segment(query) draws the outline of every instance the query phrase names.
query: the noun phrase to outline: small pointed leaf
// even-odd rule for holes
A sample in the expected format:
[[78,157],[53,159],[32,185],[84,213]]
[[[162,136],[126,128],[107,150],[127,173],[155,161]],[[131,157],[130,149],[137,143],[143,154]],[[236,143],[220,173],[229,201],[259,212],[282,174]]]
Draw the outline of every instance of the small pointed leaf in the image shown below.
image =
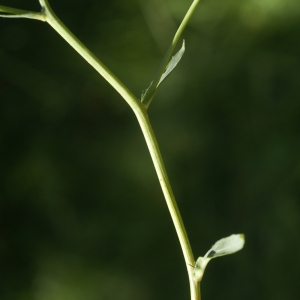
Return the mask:
[[157,86],[170,74],[179,62],[181,59],[185,51],[185,40],[183,40],[182,46],[180,50],[172,57],[160,79]]
[[[183,40],[182,46],[180,50],[173,56],[167,65],[165,70],[162,74],[156,86],[155,86],[150,89],[150,87],[152,86],[153,80],[150,85],[147,89],[143,91],[141,97],[141,101],[148,107],[154,95],[156,90],[159,85],[173,70],[181,59],[185,51],[185,40]],[[151,92],[151,95],[147,95],[148,91]],[[147,100],[144,99],[148,98],[147,99]]]

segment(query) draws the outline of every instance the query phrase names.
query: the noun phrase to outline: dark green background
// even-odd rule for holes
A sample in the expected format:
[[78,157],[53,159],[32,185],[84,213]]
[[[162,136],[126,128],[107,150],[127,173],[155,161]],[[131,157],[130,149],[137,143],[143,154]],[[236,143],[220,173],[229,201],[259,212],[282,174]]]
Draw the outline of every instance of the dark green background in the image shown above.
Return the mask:
[[[179,244],[147,149],[135,117],[123,99],[46,23],[24,19],[0,19],[0,300],[127,300],[190,299],[186,269]],[[246,236],[246,247],[238,254],[211,261],[202,282],[202,296],[203,300],[222,299],[254,299],[291,300],[300,298],[299,278],[300,176],[300,2],[291,0],[263,1],[253,0],[206,0],[201,2],[183,35],[186,42],[186,53],[176,69],[162,85],[150,107],[149,112],[190,240],[196,257],[203,255],[216,240],[234,233],[244,232]],[[150,84],[174,33],[192,0],[122,0],[100,1],[50,0],[51,7],[63,21],[137,96]],[[1,0],[0,4],[25,9],[40,10],[38,0]]]

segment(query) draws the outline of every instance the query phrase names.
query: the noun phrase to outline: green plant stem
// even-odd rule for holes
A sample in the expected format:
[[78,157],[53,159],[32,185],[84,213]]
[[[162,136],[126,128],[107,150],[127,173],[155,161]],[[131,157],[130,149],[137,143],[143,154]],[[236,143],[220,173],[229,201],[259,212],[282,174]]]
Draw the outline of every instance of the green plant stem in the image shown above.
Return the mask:
[[19,15],[31,13],[30,11],[18,9],[13,8],[5,6],[2,6],[1,4],[0,8],[0,12],[5,12],[6,14]]
[[0,6],[0,12],[4,12],[6,14],[0,14],[0,17],[13,18],[26,18],[35,19],[43,21],[45,21],[44,19],[44,15],[43,13],[27,11],[28,10],[22,10],[9,7],[5,6]]
[[[126,101],[132,109],[136,116],[147,144],[160,184],[178,236],[183,253],[188,273],[190,285],[191,300],[200,300],[200,285],[193,278],[192,272],[195,261],[185,228],[170,184],[157,141],[147,114],[147,109],[117,77],[84,45],[72,34],[53,12],[47,0],[39,0],[42,7],[42,12],[39,20],[45,21],[69,43],[81,56],[105,78]],[[181,29],[177,31],[175,38],[174,37],[175,42],[173,50],[187,21],[187,15],[185,18],[185,24],[180,27]],[[20,15],[20,10],[10,9],[3,12],[15,13],[22,17],[23,13]],[[192,6],[197,4],[199,1],[194,1]],[[172,55],[168,49],[169,57]]]
[[200,1],[201,0],[194,0],[192,4],[187,12],[178,29],[167,51],[160,66],[154,79],[149,88],[146,92],[142,100],[143,104],[148,108],[152,100],[155,95],[158,84],[163,73],[164,72],[174,50],[176,45],[178,42],[183,32],[191,17]]
[[192,251],[184,225],[171,187],[163,161],[151,124],[149,120],[146,108],[112,72],[70,32],[54,13],[49,5],[47,0],[39,0],[45,9],[46,21],[91,65],[115,88],[131,107],[137,118],[147,144],[160,184],[169,210],[178,236],[183,253],[189,276],[191,295],[191,300],[200,300],[200,287],[198,283],[193,280],[192,271],[192,267],[195,263],[194,257]]
[[136,111],[138,106],[139,106],[140,102],[122,82],[102,63],[88,48],[75,37],[72,33],[59,19],[55,14],[51,8],[47,0],[39,0],[44,10],[45,17],[45,21],[59,34],[91,65],[95,69],[99,72],[102,77],[109,82],[112,87],[123,97],[134,111]]

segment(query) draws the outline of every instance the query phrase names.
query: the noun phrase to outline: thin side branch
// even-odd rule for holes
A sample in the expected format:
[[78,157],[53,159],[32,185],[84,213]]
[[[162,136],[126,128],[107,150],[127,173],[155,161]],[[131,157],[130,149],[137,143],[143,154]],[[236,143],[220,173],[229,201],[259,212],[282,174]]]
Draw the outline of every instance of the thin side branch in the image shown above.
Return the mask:
[[0,6],[0,12],[2,12],[5,14],[0,14],[0,17],[9,18],[25,18],[34,19],[42,21],[45,21],[45,15],[41,12],[35,12],[24,10],[17,9],[9,7],[4,6]]

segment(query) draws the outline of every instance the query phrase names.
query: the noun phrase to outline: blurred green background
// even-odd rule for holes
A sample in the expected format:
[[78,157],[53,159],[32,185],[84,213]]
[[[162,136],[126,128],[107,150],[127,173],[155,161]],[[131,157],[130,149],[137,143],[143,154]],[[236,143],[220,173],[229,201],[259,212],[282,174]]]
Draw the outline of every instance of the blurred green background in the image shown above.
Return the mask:
[[[189,299],[188,279],[180,247],[146,146],[134,115],[123,99],[46,23],[23,19],[0,19],[0,300],[126,300]],[[178,67],[162,85],[150,107],[149,112],[190,240],[196,257],[204,255],[215,241],[230,234],[243,232],[246,236],[246,247],[238,254],[211,261],[202,282],[202,299],[263,299],[282,300],[299,299],[300,163],[300,2],[296,0],[203,0],[182,36],[186,42],[186,52]],[[148,87],[173,36],[192,0],[118,0],[104,1],[50,0],[51,6],[64,23],[138,96]],[[40,11],[39,0],[1,0],[0,4],[28,10]]]

